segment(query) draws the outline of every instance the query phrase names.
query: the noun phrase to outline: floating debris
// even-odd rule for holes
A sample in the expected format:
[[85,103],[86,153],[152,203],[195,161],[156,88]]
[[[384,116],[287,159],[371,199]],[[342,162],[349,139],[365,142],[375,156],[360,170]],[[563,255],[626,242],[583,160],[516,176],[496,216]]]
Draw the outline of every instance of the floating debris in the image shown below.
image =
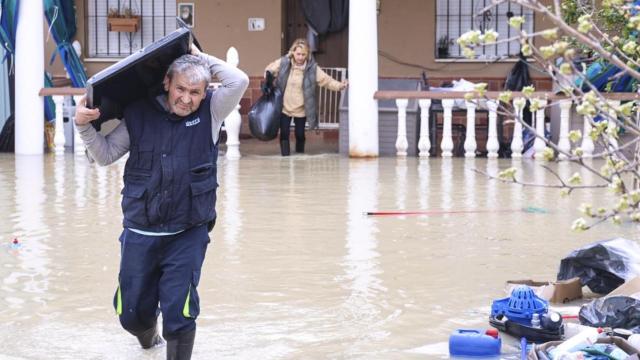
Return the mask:
[[11,243],[10,246],[11,249],[19,249],[23,246],[22,245],[18,240],[17,238],[14,238]]

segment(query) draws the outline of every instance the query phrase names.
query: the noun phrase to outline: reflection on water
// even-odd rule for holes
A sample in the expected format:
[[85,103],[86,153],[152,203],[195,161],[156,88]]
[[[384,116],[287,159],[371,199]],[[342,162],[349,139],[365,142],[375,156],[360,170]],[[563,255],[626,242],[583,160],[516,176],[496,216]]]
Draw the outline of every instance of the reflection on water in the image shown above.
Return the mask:
[[452,205],[452,182],[454,178],[454,174],[452,170],[452,163],[454,160],[450,158],[443,158],[441,161],[441,165],[440,176],[441,180],[440,184],[442,201],[441,201],[440,205],[442,209],[450,209]]
[[430,182],[430,163],[429,159],[420,158],[418,164],[419,191],[418,197],[419,199],[419,209],[424,211],[428,209],[429,204],[429,200],[430,188],[429,190]]
[[[395,187],[396,209],[405,209],[406,194],[407,171],[408,173],[406,158],[399,158],[396,163],[395,176]],[[374,193],[370,195],[375,195]]]
[[[236,161],[219,160],[218,223],[213,231],[200,287],[202,305],[194,358],[249,359],[314,358],[395,359],[447,358],[447,335],[459,327],[488,327],[486,320],[492,299],[503,297],[504,280],[517,278],[554,279],[560,259],[576,246],[617,235],[637,240],[637,227],[627,224],[617,227],[607,224],[580,235],[569,230],[581,202],[603,205],[605,191],[584,190],[561,199],[558,189],[507,184],[487,179],[473,169],[495,174],[513,165],[524,182],[557,183],[555,175],[542,168],[540,162],[522,160],[384,158],[373,160],[353,160],[331,155],[314,156],[249,156]],[[16,157],[0,153],[0,204],[0,324],[0,358],[37,359],[164,359],[164,348],[145,352],[119,326],[110,302],[116,285],[119,257],[118,236],[121,230],[120,190],[122,185],[123,160],[105,169],[88,163],[82,156]],[[362,213],[383,210],[426,210],[431,215],[367,217]],[[578,171],[586,181],[598,181],[597,176],[567,164],[552,165],[554,171],[566,177]],[[548,210],[545,215],[521,211],[530,205]],[[11,246],[11,239],[18,237],[21,247]]]
[[[354,328],[359,328],[358,332],[366,330],[378,320],[378,307],[386,304],[381,304],[376,300],[378,291],[385,292],[386,290],[378,277],[381,272],[379,265],[378,241],[376,237],[378,232],[375,218],[363,216],[363,209],[377,209],[378,187],[378,160],[361,160],[349,162],[348,186],[346,252],[343,265],[346,275],[344,284],[349,290],[349,295],[345,302],[348,312],[348,316],[353,323]],[[406,165],[401,162],[396,165],[396,175],[405,178],[402,174],[406,169]],[[397,186],[402,188],[403,179]]]
[[[18,240],[18,246],[14,247],[16,259],[14,270],[3,279],[3,284],[12,289],[11,294],[6,298],[8,307],[28,317],[24,310],[33,305],[32,302],[43,303],[41,296],[46,294],[48,289],[48,277],[50,261],[48,254],[49,247],[47,243],[49,236],[49,230],[44,222],[43,209],[46,198],[44,187],[43,158],[39,156],[17,156],[15,160],[15,182],[11,185],[15,185],[15,211],[10,216],[14,224],[14,238]],[[28,248],[22,246],[25,239],[28,239]],[[12,266],[8,262],[5,266]]]
[[224,182],[221,190],[224,196],[224,208],[221,210],[223,214],[225,235],[224,240],[231,253],[235,254],[242,227],[242,212],[239,202],[239,185],[238,183],[239,159],[226,159],[224,162]]
[[464,158],[464,173],[463,175],[464,179],[463,188],[465,201],[464,202],[464,208],[469,209],[473,209],[477,207],[476,198],[477,190],[475,184],[475,180],[478,174],[473,170],[477,168],[476,159],[474,158]]

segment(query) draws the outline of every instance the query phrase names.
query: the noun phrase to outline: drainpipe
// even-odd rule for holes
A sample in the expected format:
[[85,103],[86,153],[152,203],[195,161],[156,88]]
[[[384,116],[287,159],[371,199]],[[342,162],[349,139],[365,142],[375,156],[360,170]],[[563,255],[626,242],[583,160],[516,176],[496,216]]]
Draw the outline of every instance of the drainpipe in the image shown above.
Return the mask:
[[349,62],[348,68],[349,76],[348,94],[349,98],[349,157],[378,157],[379,153],[378,140],[378,101],[373,98],[375,92],[378,88],[378,62],[376,0],[358,0],[349,2],[349,48],[348,52]]
[[39,96],[40,89],[44,87],[43,1],[20,1],[16,38],[15,65],[15,153],[28,155],[43,154],[44,148],[44,98]]

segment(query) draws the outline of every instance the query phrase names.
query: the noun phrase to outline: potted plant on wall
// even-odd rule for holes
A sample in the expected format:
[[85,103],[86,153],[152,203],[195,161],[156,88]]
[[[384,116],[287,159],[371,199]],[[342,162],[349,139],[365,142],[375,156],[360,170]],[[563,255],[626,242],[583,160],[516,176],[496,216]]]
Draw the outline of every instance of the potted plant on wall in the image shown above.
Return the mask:
[[449,58],[449,49],[452,44],[453,44],[453,40],[448,37],[450,36],[446,35],[443,35],[438,39],[437,44],[437,58],[441,59],[448,58]]
[[134,10],[129,7],[123,7],[121,8],[110,8],[108,12],[107,19],[108,31],[121,32],[137,32],[139,28],[140,22],[140,16],[136,14]]

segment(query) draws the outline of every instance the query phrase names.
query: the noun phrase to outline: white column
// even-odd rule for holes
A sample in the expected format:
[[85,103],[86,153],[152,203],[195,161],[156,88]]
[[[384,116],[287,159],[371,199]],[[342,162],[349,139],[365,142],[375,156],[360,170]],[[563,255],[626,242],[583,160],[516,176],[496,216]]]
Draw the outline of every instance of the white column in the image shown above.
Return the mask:
[[536,111],[535,130],[536,128],[536,137],[534,141],[534,157],[537,159],[542,159],[544,150],[546,146],[544,139],[545,121],[545,108],[547,104],[547,100],[538,100],[541,108]]
[[513,103],[518,119],[515,119],[513,136],[511,144],[511,148],[512,152],[511,157],[514,158],[521,158],[522,156],[523,145],[522,132],[522,126],[521,122],[523,117],[523,111],[526,101],[524,98],[515,98]]
[[[617,114],[615,109],[620,106],[621,102],[617,100],[609,100],[608,103],[610,107],[609,112],[611,119],[608,119],[608,127],[607,131],[611,133],[616,134],[618,129],[615,119],[617,118]],[[619,145],[617,139],[613,136],[608,136],[609,141],[609,145],[611,146],[613,151],[617,150]]]
[[429,111],[431,103],[431,99],[420,99],[419,104],[421,112],[420,121],[420,133],[418,145],[419,153],[419,157],[429,157],[429,153],[431,145],[429,137]]
[[464,144],[465,153],[465,157],[475,157],[475,151],[477,147],[475,132],[475,124],[476,108],[477,106],[474,102],[466,101],[467,114],[466,131],[466,136]]
[[349,78],[349,157],[377,157],[379,153],[378,143],[379,139],[378,132],[378,103],[373,97],[378,88],[378,47],[376,2],[372,0],[349,1],[349,43],[348,52],[349,64],[348,68]]
[[407,155],[408,143],[406,133],[406,110],[408,103],[408,99],[396,99],[396,103],[398,110],[398,122],[397,137],[395,145],[397,150],[397,156],[401,156],[406,157]]
[[585,114],[583,121],[583,133],[581,147],[583,151],[583,158],[592,157],[595,147],[593,141],[589,135],[592,129],[591,122],[591,117]]
[[[239,137],[241,125],[241,116],[239,112],[240,106],[239,103],[230,114],[224,120],[227,138],[226,143],[227,148],[226,153],[226,158],[231,159],[237,159],[241,157],[239,150],[240,140],[239,142]],[[239,56],[238,52],[234,47],[230,47],[227,52],[226,57],[226,62],[232,66],[237,67],[239,63]]]
[[66,140],[65,141],[63,117],[64,97],[60,95],[51,96],[56,106],[55,119],[55,131],[54,140],[55,150],[56,154],[63,154]]
[[[559,102],[560,110],[561,108],[560,117],[560,125],[558,146],[559,150],[569,153],[571,150],[571,144],[569,140],[570,113],[572,104],[572,101],[568,100],[564,100]],[[557,155],[559,160],[565,160],[569,157],[561,152]]]
[[443,131],[441,145],[442,154],[440,155],[443,157],[452,157],[453,144],[452,135],[452,110],[454,103],[454,99],[442,99],[442,105],[444,110],[443,117]]
[[39,96],[39,92],[44,86],[44,74],[43,1],[20,1],[16,39],[15,70],[15,154],[43,154],[44,148],[44,98]]
[[499,145],[497,133],[497,112],[498,104],[495,100],[491,100],[487,102],[487,106],[489,110],[488,138],[486,147],[488,152],[487,157],[490,158],[497,158],[498,156]]
[[[72,120],[72,122],[74,130],[74,144],[73,149],[76,155],[83,155],[85,152],[85,146],[81,138],[77,129],[75,121],[75,116]],[[73,97],[76,104],[78,104],[83,96],[81,95],[77,95]]]

